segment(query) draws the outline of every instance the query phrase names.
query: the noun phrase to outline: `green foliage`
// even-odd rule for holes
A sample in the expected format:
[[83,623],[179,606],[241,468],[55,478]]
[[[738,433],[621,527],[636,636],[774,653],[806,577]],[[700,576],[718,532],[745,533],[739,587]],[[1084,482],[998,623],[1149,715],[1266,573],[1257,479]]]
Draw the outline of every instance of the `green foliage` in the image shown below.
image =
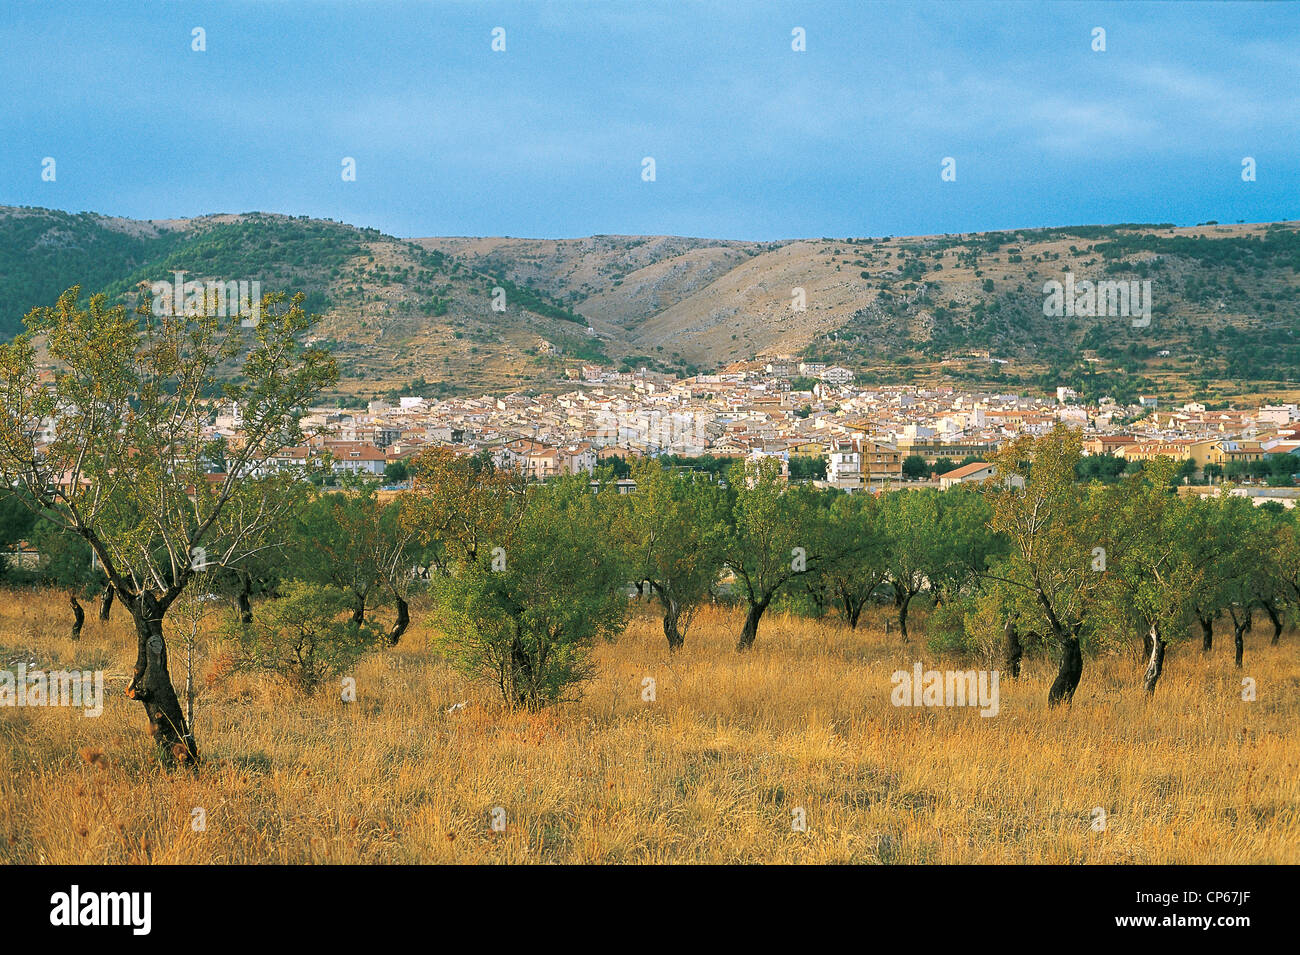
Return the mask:
[[789,478],[793,481],[818,480],[825,480],[827,471],[827,458],[823,455],[791,455],[789,462]]
[[1122,458],[1107,454],[1096,454],[1080,457],[1076,466],[1076,479],[1083,482],[1100,481],[1107,483],[1112,483],[1118,480],[1125,471],[1126,464],[1131,463]]
[[1008,612],[1019,617],[1021,627],[1060,643],[1085,637],[1085,624],[1101,583],[1101,574],[1093,570],[1096,548],[1108,547],[1107,527],[1098,508],[1086,506],[1085,491],[1074,481],[1082,443],[1078,433],[1060,425],[1039,441],[1025,436],[1005,445],[994,458],[1000,474],[1024,478],[1023,490],[991,486],[986,492],[994,509],[990,527],[1004,537],[1010,550],[993,571],[1004,588]]
[[351,608],[350,596],[336,588],[292,579],[281,587],[281,597],[261,603],[252,623],[243,624],[233,615],[226,627],[226,635],[238,648],[238,666],[242,669],[273,673],[304,694],[313,693],[323,682],[349,672],[366,653],[378,648],[382,641],[382,632],[370,623],[357,624],[348,615]]
[[537,709],[573,698],[591,673],[590,650],[596,639],[615,637],[626,624],[629,603],[622,589],[631,574],[625,556],[607,539],[616,495],[610,488],[593,495],[584,478],[567,478],[531,488],[525,496],[498,494],[489,502],[505,519],[493,522],[503,533],[489,550],[487,540],[475,559],[463,559],[435,584],[441,633],[436,645],[465,673],[491,678],[511,708]]
[[290,219],[266,215],[253,215],[236,222],[200,223],[187,232],[171,236],[167,242],[157,248],[151,260],[107,285],[104,290],[114,302],[125,298],[140,282],[173,281],[173,271],[187,271],[186,281],[198,281],[208,279],[261,281],[265,293],[295,288],[305,292],[304,311],[319,313],[330,307],[321,273],[340,267],[363,251],[357,230],[337,223],[301,218]]
[[535,314],[554,319],[579,324],[585,328],[588,321],[542,293],[528,287],[518,285],[503,277],[495,277],[494,281],[506,291],[506,300],[509,305],[515,305]]
[[[20,541],[29,540],[38,516],[27,502],[25,495],[20,492],[0,490],[0,550],[8,551],[16,547]],[[6,560],[0,560],[0,577],[9,578],[12,569]]]
[[1178,466],[1170,459],[1159,459],[1149,463],[1142,473],[1129,477],[1121,484],[1096,493],[1091,505],[1106,516],[1107,538],[1105,569],[1098,574],[1101,585],[1096,606],[1091,610],[1095,629],[1104,639],[1123,645],[1131,636],[1147,634],[1152,627],[1166,637],[1183,636],[1206,568],[1196,562],[1186,537],[1192,505],[1182,500],[1168,488]]
[[[243,329],[235,316],[148,317],[109,307],[101,294],[82,308],[77,287],[63,294],[55,307],[35,310],[27,317],[28,331],[0,349],[0,380],[5,398],[0,408],[0,470],[33,498],[46,518],[68,528],[96,549],[98,560],[124,600],[147,590],[159,595],[161,610],[174,600],[199,563],[232,566],[262,544],[262,536],[292,504],[301,485],[292,474],[257,474],[265,457],[297,438],[297,412],[337,375],[331,359],[318,350],[302,348],[295,339],[313,325],[296,300],[285,307],[283,296],[271,297],[256,329]],[[212,391],[245,407],[245,443],[237,452],[203,433],[214,408],[197,397]],[[40,385],[34,340],[40,334],[60,371],[51,389]],[[54,421],[57,437],[38,451],[28,424],[33,416]],[[230,383],[223,368],[240,361],[240,382]]]
[[695,611],[711,593],[724,559],[721,535],[725,518],[725,496],[719,484],[702,473],[669,471],[651,460],[635,469],[636,492],[618,503],[626,506],[626,539],[630,549],[629,558],[634,580],[646,582],[662,610],[665,635],[672,650],[681,645]]
[[64,524],[42,516],[37,519],[29,540],[40,556],[36,577],[41,583],[73,592],[80,597],[89,596],[92,591],[102,589],[105,578],[102,572],[92,568],[92,552],[88,543],[68,529]]
[[22,330],[22,319],[33,303],[55,300],[66,288],[79,283],[92,290],[101,290],[173,247],[179,237],[168,232],[155,237],[136,235],[113,228],[107,219],[88,213],[72,214],[50,210],[25,208],[0,216],[0,339],[8,339]]
[[917,479],[927,477],[930,473],[930,469],[925,460],[921,455],[912,454],[905,457],[902,463],[902,472],[904,476]]
[[975,596],[961,596],[956,598],[945,600],[932,609],[926,621],[927,648],[936,653],[963,653],[977,651],[979,647],[968,630],[966,620],[976,607]]

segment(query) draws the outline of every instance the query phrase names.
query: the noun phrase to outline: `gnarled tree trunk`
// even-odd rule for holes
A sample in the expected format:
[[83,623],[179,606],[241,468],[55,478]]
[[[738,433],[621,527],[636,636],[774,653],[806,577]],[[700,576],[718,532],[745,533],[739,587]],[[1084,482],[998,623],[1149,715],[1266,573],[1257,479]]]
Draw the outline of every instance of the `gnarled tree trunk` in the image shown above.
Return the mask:
[[1048,701],[1049,707],[1054,707],[1062,703],[1070,703],[1080,681],[1083,667],[1079,636],[1059,633],[1055,636],[1062,651],[1057,675],[1049,690]]
[[364,621],[366,606],[366,598],[364,594],[358,593],[354,595],[354,608],[351,620],[354,625],[360,627]]
[[1021,662],[1023,654],[1023,647],[1013,620],[1009,618],[1004,627],[1004,667],[1012,678],[1019,678],[1021,670]]
[[1144,689],[1148,695],[1153,694],[1157,683],[1162,673],[1166,644],[1161,635],[1157,624],[1151,623],[1147,638],[1150,649],[1148,664],[1144,678]]
[[253,623],[253,616],[251,602],[252,580],[251,575],[244,571],[239,571],[240,589],[236,598],[240,614],[241,624],[247,625]]
[[410,621],[408,601],[398,594],[394,594],[397,607],[397,617],[388,634],[389,645],[396,645],[409,626]]
[[1208,653],[1212,650],[1213,642],[1213,617],[1202,616],[1198,614],[1198,620],[1202,629],[1202,649],[1203,653]]
[[856,630],[863,609],[867,601],[866,597],[855,600],[852,595],[846,592],[842,596],[842,602],[844,609],[846,619],[850,626],[851,630]]
[[678,619],[678,614],[665,610],[662,623],[664,632],[670,651],[676,651],[684,645],[684,637],[679,630]]
[[682,609],[678,602],[671,597],[663,596],[663,629],[670,651],[676,651],[684,645],[684,635],[680,629],[680,620]]
[[646,582],[652,593],[658,600],[662,609],[662,626],[670,651],[675,651],[684,645],[684,636],[680,629],[681,605],[670,593],[665,586],[655,581],[651,580]]
[[75,592],[70,591],[68,595],[73,612],[74,617],[74,621],[71,629],[70,638],[75,641],[80,639],[81,633],[84,624],[85,616],[84,611],[78,600]]
[[174,689],[167,666],[167,649],[162,627],[163,611],[152,593],[146,591],[131,599],[119,594],[131,611],[138,638],[137,659],[126,695],[144,705],[153,739],[172,757],[179,760],[198,760],[198,750]]
[[105,588],[100,598],[99,621],[108,621],[110,618],[110,612],[114,600],[115,592],[113,585],[110,582]]
[[755,641],[759,622],[769,602],[770,597],[759,602],[753,603],[749,607],[737,646],[738,652],[750,649]]
[[1230,613],[1233,621],[1235,654],[1234,659],[1236,668],[1241,668],[1243,664],[1244,652],[1244,633],[1251,629],[1251,614],[1248,610],[1239,614],[1235,608],[1230,608]]
[[907,626],[907,620],[910,603],[913,598],[913,594],[909,593],[905,595],[903,600],[899,607],[899,623],[902,642],[906,645],[909,641],[909,636]]
[[1273,635],[1270,641],[1271,645],[1278,645],[1283,628],[1281,617],[1274,603],[1271,601],[1263,601],[1261,604],[1267,614],[1274,629]]

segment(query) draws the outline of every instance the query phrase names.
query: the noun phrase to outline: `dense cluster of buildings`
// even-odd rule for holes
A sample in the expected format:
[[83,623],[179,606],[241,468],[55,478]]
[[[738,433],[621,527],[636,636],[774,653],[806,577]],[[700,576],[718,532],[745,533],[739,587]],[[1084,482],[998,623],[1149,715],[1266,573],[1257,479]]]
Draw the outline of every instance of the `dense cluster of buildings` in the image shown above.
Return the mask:
[[[390,464],[404,462],[428,447],[445,446],[467,454],[486,452],[498,466],[518,469],[535,479],[594,472],[603,461],[615,456],[626,459],[668,454],[778,460],[786,474],[792,456],[817,456],[826,459],[826,484],[848,490],[871,489],[902,481],[908,457],[957,465],[936,476],[943,487],[990,476],[989,459],[1000,444],[1020,434],[1044,434],[1059,423],[1081,430],[1085,452],[1142,461],[1160,456],[1195,462],[1197,469],[1300,450],[1300,408],[1293,404],[1213,411],[1193,402],[1165,411],[1151,396],[1125,407],[1108,400],[1086,405],[1068,388],[1058,389],[1055,398],[961,391],[951,387],[855,386],[835,369],[811,362],[737,362],[718,373],[682,379],[647,371],[621,373],[588,365],[573,369],[574,388],[561,394],[464,397],[430,400],[416,396],[370,403],[366,410],[312,408],[301,423],[310,437],[303,446],[283,448],[268,467],[325,458],[335,471],[383,475]],[[217,419],[217,429],[237,441],[240,425],[237,408]]]

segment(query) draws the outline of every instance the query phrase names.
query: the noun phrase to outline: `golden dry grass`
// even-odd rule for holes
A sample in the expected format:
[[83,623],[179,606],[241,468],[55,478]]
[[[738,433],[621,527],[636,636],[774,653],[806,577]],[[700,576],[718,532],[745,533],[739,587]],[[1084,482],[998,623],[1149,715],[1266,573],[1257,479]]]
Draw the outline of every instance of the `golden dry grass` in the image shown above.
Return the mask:
[[[599,648],[597,674],[582,702],[537,715],[503,713],[488,687],[469,683],[427,650],[418,624],[398,649],[371,656],[357,671],[358,702],[345,705],[336,691],[301,700],[267,678],[218,677],[202,689],[196,731],[206,759],[199,772],[161,769],[144,733],[142,709],[121,696],[133,636],[120,607],[107,627],[90,617],[81,644],[70,643],[62,599],[5,594],[0,599],[0,669],[27,653],[46,665],[107,668],[106,712],[96,720],[65,709],[0,708],[0,863],[795,862],[1294,863],[1300,861],[1299,656],[1294,632],[1274,649],[1256,635],[1248,644],[1245,670],[1258,684],[1258,701],[1243,703],[1229,645],[1204,658],[1192,642],[1174,646],[1154,703],[1147,705],[1138,686],[1141,665],[1125,654],[1089,659],[1074,707],[1048,712],[1044,698],[1055,668],[1046,659],[1029,659],[1023,679],[1002,681],[1000,715],[983,719],[976,709],[897,709],[890,703],[891,673],[921,660],[944,670],[978,663],[937,659],[917,642],[905,648],[873,622],[860,631],[778,616],[764,620],[755,651],[741,657],[732,650],[740,616],[719,610],[702,611],[683,651],[670,659],[653,616],[639,613],[619,643]],[[1107,811],[1105,832],[1090,830],[1093,807]],[[491,830],[492,808],[506,810],[506,832]],[[656,701],[641,700],[645,676],[656,679]],[[806,812],[807,832],[792,831],[793,809]],[[206,831],[192,831],[193,808],[206,811]],[[172,646],[173,672],[184,681],[179,649]]]

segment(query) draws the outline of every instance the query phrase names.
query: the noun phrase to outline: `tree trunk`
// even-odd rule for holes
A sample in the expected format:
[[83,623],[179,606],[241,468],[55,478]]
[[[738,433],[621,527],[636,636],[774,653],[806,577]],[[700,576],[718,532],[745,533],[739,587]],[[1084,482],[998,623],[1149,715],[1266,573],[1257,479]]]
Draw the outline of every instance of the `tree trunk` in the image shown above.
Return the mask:
[[150,734],[171,759],[198,761],[198,750],[182,710],[168,671],[166,642],[162,632],[163,612],[153,594],[144,592],[128,602],[136,628],[138,641],[137,659],[126,695],[143,704],[149,722]]
[[1011,619],[1007,619],[1004,629],[1005,642],[1004,647],[1004,666],[1011,677],[1016,678],[1020,677],[1023,648],[1014,623]]
[[910,603],[914,595],[909,593],[904,598],[899,608],[899,619],[901,639],[904,644],[909,643],[909,636],[907,626],[907,619]]
[[115,591],[113,586],[110,582],[105,588],[100,598],[99,621],[108,621],[110,618],[110,613],[114,598]]
[[1203,653],[1209,653],[1213,645],[1213,617],[1197,616],[1201,626],[1203,639],[1202,646]]
[[522,707],[531,708],[536,699],[535,688],[532,677],[532,664],[523,644],[518,625],[516,622],[508,670],[503,687],[508,703],[513,710]]
[[1147,694],[1152,696],[1163,669],[1163,662],[1166,648],[1166,644],[1161,635],[1158,627],[1154,622],[1150,627],[1148,639],[1151,649],[1144,680],[1144,687]]
[[681,608],[676,601],[666,597],[663,601],[663,615],[662,626],[668,644],[669,650],[674,652],[684,646],[684,635],[680,632],[679,623]]
[[847,613],[848,620],[851,630],[856,631],[862,610],[865,604],[865,599],[855,602],[850,599],[846,598],[845,604]]
[[240,571],[240,590],[237,596],[237,604],[239,608],[241,624],[246,625],[251,624],[253,620],[251,601],[252,580],[250,574]]
[[80,639],[82,629],[84,624],[85,616],[84,611],[76,596],[75,592],[68,592],[69,600],[73,611],[74,621],[71,630],[70,638],[75,641]]
[[1271,600],[1262,603],[1263,608],[1268,615],[1273,626],[1274,630],[1270,644],[1278,646],[1283,627],[1282,621],[1276,607]]
[[751,604],[748,610],[740,638],[737,645],[737,651],[743,651],[751,648],[756,638],[759,621],[768,604],[767,599],[763,601]]
[[1239,617],[1236,606],[1230,606],[1229,611],[1233,624],[1235,653],[1234,658],[1236,667],[1241,668],[1243,663],[1244,649],[1244,633],[1251,629],[1251,613],[1248,609],[1243,611]]
[[1061,656],[1058,673],[1049,691],[1048,701],[1049,707],[1054,707],[1061,703],[1070,703],[1081,678],[1083,664],[1078,636],[1067,636],[1057,633],[1057,639],[1061,646]]
[[394,594],[397,605],[397,618],[389,631],[388,638],[390,645],[396,645],[409,626],[410,620],[408,602],[402,596]]
[[365,595],[357,593],[354,597],[354,609],[351,620],[355,626],[360,627],[364,621],[366,605],[366,599]]

